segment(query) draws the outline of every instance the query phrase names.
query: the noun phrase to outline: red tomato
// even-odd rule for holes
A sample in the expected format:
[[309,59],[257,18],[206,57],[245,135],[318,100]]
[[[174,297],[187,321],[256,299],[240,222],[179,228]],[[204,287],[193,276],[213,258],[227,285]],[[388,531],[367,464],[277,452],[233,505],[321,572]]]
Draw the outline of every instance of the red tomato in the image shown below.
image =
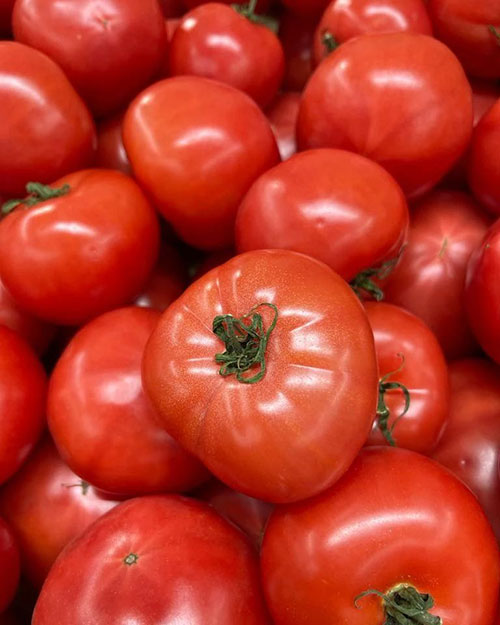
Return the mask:
[[181,21],[181,18],[173,18],[165,20],[165,26],[168,44],[168,50],[163,60],[158,77],[159,78],[169,77],[171,75],[170,60],[169,56],[170,46],[174,34],[177,28]]
[[117,502],[99,497],[94,488],[74,474],[60,459],[52,442],[47,437],[38,447],[21,469],[3,488],[0,494],[0,511],[13,529],[18,540],[22,558],[23,573],[36,588],[40,588],[54,561],[65,545],[81,533],[94,521],[114,506]]
[[[337,46],[354,37],[365,34],[374,33],[409,32],[432,35],[432,26],[423,0],[333,0],[327,7],[317,27],[314,38],[314,58],[316,65],[331,52],[333,46]],[[328,44],[324,40],[325,34],[332,38]]]
[[465,296],[466,309],[470,325],[483,350],[495,361],[500,363],[500,290],[498,280],[500,273],[500,218],[491,227],[480,245],[474,252],[469,261],[467,269]]
[[160,316],[157,311],[136,307],[130,307],[110,312],[95,319],[78,332],[66,348],[53,371],[50,383],[47,408],[49,428],[63,460],[82,478],[97,487],[108,492],[128,495],[170,491],[186,491],[198,485],[208,477],[203,467],[180,447],[161,427],[153,410],[143,392],[141,381],[141,361],[145,345]]
[[[200,458],[213,474],[232,488],[265,501],[282,502],[302,499],[323,490],[336,481],[347,468],[365,441],[375,414],[378,380],[372,333],[360,303],[346,283],[324,264],[301,254],[278,250],[245,253],[214,269],[194,283],[165,311],[145,350],[143,366],[143,383],[167,430],[187,449]],[[244,351],[233,351],[230,328],[235,327]],[[252,341],[235,318],[241,318],[248,324],[256,324]]]
[[[73,85],[97,116],[106,116],[127,104],[133,96],[153,78],[165,54],[166,42],[163,14],[157,0],[79,0],[76,4],[71,0],[17,0],[13,15],[13,26],[15,38],[45,53],[60,65]],[[40,24],[47,24],[51,27],[40,28]]]
[[[379,427],[375,426],[366,444],[374,445],[387,443],[387,438],[393,439],[398,446],[425,454],[430,453],[437,443],[448,416],[449,406],[449,387],[447,367],[445,359],[436,337],[422,321],[412,314],[399,307],[384,303],[366,302],[365,307],[374,335],[380,378],[390,387],[385,392],[381,389],[388,412],[384,417],[379,417]],[[405,395],[400,388],[391,388],[391,384],[396,382],[402,384],[409,394],[409,408],[405,414]],[[382,434],[384,420],[386,425],[384,429],[391,435],[385,438]]]
[[480,243],[490,224],[490,220],[472,198],[464,193],[447,191],[436,191],[423,198],[413,207],[407,245],[398,264],[383,287],[386,300],[403,307],[423,319],[436,336],[448,358],[458,358],[477,352],[477,345],[468,324],[464,307],[465,278],[467,263],[472,252]]
[[11,529],[4,520],[0,517],[0,612],[6,609],[13,598],[18,585],[20,574],[20,558],[17,543]]
[[95,146],[95,127],[89,112],[59,67],[43,54],[20,43],[0,41],[0,118],[2,122],[0,133],[0,194],[10,197],[24,193],[26,182],[33,181],[47,183],[65,174],[85,166],[92,160]]
[[3,36],[8,36],[11,32],[11,20],[12,12],[15,0],[0,0],[0,34]]
[[161,312],[167,308],[184,290],[188,281],[186,268],[182,259],[178,251],[170,245],[162,243],[160,250],[160,255],[159,260],[142,292],[134,302],[136,306],[148,307],[153,308]]
[[498,158],[498,148],[500,144],[500,99],[499,99],[481,120],[474,131],[468,162],[468,180],[473,193],[486,209],[495,214],[500,216],[500,162]]
[[421,194],[433,187],[450,168],[467,146],[472,131],[472,105],[471,88],[457,59],[445,46],[433,38],[413,33],[368,34],[351,40],[341,46],[321,63],[307,85],[300,108],[297,128],[299,148],[335,147],[361,153],[385,167],[395,178],[410,197]]
[[498,472],[498,463],[500,456],[500,367],[486,360],[478,359],[466,359],[450,363],[449,368],[451,387],[450,415],[443,435],[432,457],[452,471],[475,493],[494,530],[498,540],[500,540],[500,478]]
[[294,91],[302,91],[309,78],[312,73],[313,69],[312,49],[314,33],[318,20],[316,16],[309,17],[301,15],[297,15],[289,11],[285,11],[280,19],[279,36],[284,50],[286,63],[284,81],[284,88]]
[[37,441],[45,424],[46,376],[43,368],[29,345],[17,334],[4,326],[0,325],[0,484],[4,482],[18,470],[29,454]]
[[194,625],[270,625],[260,588],[257,557],[241,533],[205,504],[190,499],[171,496],[158,496],[135,499],[122,504],[97,521],[78,539],[68,547],[54,565],[40,594],[33,617],[32,625],[89,625],[93,623],[132,623],[142,625],[184,623]]
[[328,4],[330,0],[281,0],[283,5],[292,11],[300,15],[320,15],[325,8]]
[[323,261],[347,280],[353,279],[361,270],[378,265],[397,256],[406,238],[409,216],[405,198],[399,186],[383,168],[362,156],[345,151],[324,149],[302,152],[266,172],[254,183],[241,204],[236,221],[236,244],[239,252],[255,249],[277,248],[288,249],[304,253]]
[[128,175],[131,175],[131,168],[122,138],[122,132],[123,112],[117,115],[101,122],[98,127],[98,136],[97,151],[95,165],[101,168],[118,170]]
[[267,26],[255,23],[232,8],[220,3],[211,2],[194,9],[185,15],[176,29],[172,39],[169,55],[170,70],[172,75],[195,75],[213,79],[230,85],[248,94],[263,108],[273,100],[283,79],[285,64],[284,53],[278,38]]
[[[207,4],[207,0],[182,0],[186,8],[191,9],[204,4]],[[258,12],[262,13],[266,12],[269,8],[270,4],[270,0],[257,0],[257,8]],[[234,4],[232,0],[220,0],[221,3],[226,4]],[[240,3],[241,6],[243,6],[247,3],[242,2],[244,3]]]
[[4,283],[20,306],[43,319],[60,324],[77,325],[100,313],[130,301],[144,284],[156,261],[158,248],[159,228],[155,213],[136,183],[121,172],[95,169],[77,172],[69,175],[53,184],[54,190],[69,186],[69,192],[31,207],[21,205],[0,222],[0,248],[4,252],[0,258],[0,273]]
[[267,119],[254,102],[246,95],[227,85],[197,77],[177,77],[162,81],[145,90],[130,106],[124,120],[124,142],[136,177],[153,199],[158,208],[183,240],[196,247],[210,250],[232,246],[236,209],[255,178],[279,161],[278,148]]
[[286,160],[297,152],[295,131],[301,97],[301,94],[296,92],[285,92],[278,95],[270,107],[267,109],[266,114],[271,124],[272,129],[275,135],[282,160]]
[[[456,54],[467,72],[474,76],[488,78],[500,78],[500,5],[497,0],[482,0],[478,2],[474,0],[429,0],[427,5],[436,35],[440,39]],[[496,33],[492,31],[491,27],[496,28]]]
[[[271,517],[264,538],[261,560],[264,588],[275,625],[324,625],[328,623],[359,625],[390,623],[427,623],[431,625],[491,625],[496,610],[499,581],[499,562],[498,549],[491,529],[476,499],[462,483],[432,460],[408,450],[373,447],[362,452],[342,479],[330,490],[311,500],[277,509]],[[394,602],[408,606],[404,599],[417,591],[423,603],[427,602],[435,619],[404,619],[398,609],[399,620],[389,618],[382,599],[377,595],[359,596],[370,589],[385,594]]]

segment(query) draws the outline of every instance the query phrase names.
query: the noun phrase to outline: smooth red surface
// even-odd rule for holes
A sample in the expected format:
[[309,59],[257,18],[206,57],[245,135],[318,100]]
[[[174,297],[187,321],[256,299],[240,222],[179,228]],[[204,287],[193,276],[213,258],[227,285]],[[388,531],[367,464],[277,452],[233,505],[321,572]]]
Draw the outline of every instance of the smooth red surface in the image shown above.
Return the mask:
[[95,165],[101,168],[118,170],[128,175],[132,173],[131,167],[122,139],[122,132],[123,112],[101,122],[98,126],[98,139]]
[[94,521],[114,506],[118,502],[100,497],[94,488],[80,479],[60,458],[51,440],[47,437],[40,444],[17,474],[0,490],[0,512],[14,530],[21,551],[23,573],[36,588],[40,588],[53,563],[66,544],[79,535]]
[[[33,625],[88,625],[92,623],[124,623],[133,619],[135,625],[155,625],[161,623],[188,623],[192,625],[270,625],[260,587],[257,557],[241,533],[205,504],[188,499],[172,496],[156,496],[131,500],[122,504],[100,519],[66,550],[53,567],[42,590],[34,612]],[[137,561],[129,565],[123,561],[130,554],[135,554]]]
[[316,16],[308,17],[301,15],[297,15],[289,11],[285,11],[281,17],[279,28],[279,35],[285,54],[286,64],[284,80],[284,88],[289,90],[298,91],[302,91],[313,70],[312,48],[314,32],[319,18]]
[[[229,486],[251,496],[268,501],[282,502],[302,499],[327,488],[343,474],[365,441],[375,414],[378,381],[372,334],[363,309],[348,285],[326,265],[301,254],[278,250],[245,253],[212,270],[190,286],[163,314],[146,347],[143,364],[143,383],[167,430],[187,449],[199,457],[213,474]],[[256,384],[242,384],[233,377],[221,377],[215,355],[224,351],[224,343],[211,331],[215,315],[228,314],[240,317],[262,302],[274,303],[279,310],[277,323],[269,339],[266,352],[267,372]],[[268,307],[260,307],[265,328],[269,327],[274,314]]]
[[0,260],[0,273],[4,283],[21,307],[41,318],[59,324],[78,325],[105,311],[127,303],[138,293],[146,281],[157,259],[159,236],[159,227],[155,212],[136,183],[121,172],[95,169],[76,172],[57,181],[52,186],[56,189],[68,183],[71,191],[66,195],[43,202],[31,208],[18,207],[0,223],[0,247],[3,251]]
[[[448,416],[449,406],[449,386],[447,366],[443,353],[435,336],[419,318],[399,307],[386,303],[366,302],[365,307],[374,335],[380,378],[390,374],[386,382],[399,382],[408,389],[410,397],[410,406],[407,413],[398,420],[392,432],[397,446],[425,454],[430,453],[437,443]],[[386,391],[385,400],[390,413],[388,424],[390,429],[406,407],[404,395],[399,389]],[[375,425],[366,444],[371,445],[379,445],[388,443]]]
[[395,178],[408,196],[415,197],[432,188],[452,166],[466,148],[472,132],[472,101],[471,88],[457,59],[442,43],[428,36],[412,33],[368,34],[349,41],[342,45],[321,63],[307,84],[299,113],[297,129],[299,149],[326,147],[340,148],[360,153],[385,167]]
[[13,26],[15,39],[48,54],[62,69],[96,116],[108,115],[127,105],[131,98],[152,80],[165,54],[166,42],[163,14],[158,0],[80,0],[76,3],[72,0],[17,0],[13,15]]
[[153,308],[161,312],[167,308],[184,290],[188,282],[186,266],[183,259],[178,251],[169,244],[162,242],[158,261],[141,293],[136,299],[134,303],[138,306]]
[[413,584],[421,593],[430,593],[436,602],[431,613],[440,616],[444,625],[491,625],[497,606],[499,571],[498,547],[484,514],[472,493],[450,473],[428,458],[404,449],[372,448],[362,451],[342,480],[325,493],[311,500],[277,509],[270,520],[264,539],[261,559],[264,588],[275,625],[321,625],[332,622],[354,625],[378,624],[384,622],[384,611],[380,597],[368,596],[359,600],[357,609],[354,602],[357,595],[371,588],[385,593],[398,584]]
[[436,336],[448,358],[456,358],[474,354],[479,350],[466,318],[464,294],[466,267],[471,254],[480,243],[490,224],[491,220],[469,194],[453,191],[436,191],[423,198],[412,208],[408,241],[398,264],[383,286],[386,301],[401,306],[423,319]]
[[5,610],[13,598],[16,591],[20,575],[20,559],[18,547],[14,534],[8,524],[0,517],[0,611]]
[[255,249],[277,248],[293,250],[309,255],[327,264],[346,280],[351,280],[361,270],[376,266],[397,256],[406,238],[409,216],[406,201],[401,188],[382,167],[362,156],[341,150],[322,149],[302,152],[264,173],[250,189],[239,208],[236,224],[236,245],[239,253]]
[[279,94],[271,105],[265,112],[271,124],[272,129],[275,135],[282,160],[286,160],[297,152],[295,128],[301,99],[301,94],[297,92],[284,92]]
[[46,374],[31,347],[16,333],[0,324],[0,485],[15,473],[26,459],[40,436],[45,423]]
[[0,117],[2,121],[0,131],[0,194],[8,198],[15,196],[23,197],[26,183],[30,181],[49,183],[61,176],[88,165],[94,157],[95,143],[95,128],[90,113],[59,67],[45,55],[27,46],[14,42],[0,41]]
[[161,213],[174,227],[178,235],[189,244],[207,250],[229,248],[232,244],[235,215],[239,204],[254,179],[279,161],[278,149],[270,126],[265,116],[248,96],[227,85],[197,77],[174,77],[155,84],[143,92],[129,107],[124,122],[124,143],[137,179],[151,196]]

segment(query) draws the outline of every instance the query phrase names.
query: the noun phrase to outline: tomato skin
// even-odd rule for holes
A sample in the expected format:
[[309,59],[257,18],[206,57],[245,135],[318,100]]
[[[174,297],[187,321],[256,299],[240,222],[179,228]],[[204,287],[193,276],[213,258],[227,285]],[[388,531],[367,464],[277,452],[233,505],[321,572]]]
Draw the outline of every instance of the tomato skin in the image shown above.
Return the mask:
[[107,169],[115,169],[130,176],[132,172],[131,166],[122,140],[122,132],[123,112],[103,121],[98,125],[97,150],[95,163],[96,167]]
[[279,36],[281,42],[284,50],[286,62],[284,81],[283,88],[294,91],[302,91],[313,71],[312,49],[314,32],[318,21],[316,16],[309,16],[297,15],[289,11],[285,11],[280,19]]
[[431,613],[441,616],[443,625],[491,625],[496,610],[499,579],[498,549],[491,529],[476,499],[462,483],[432,460],[408,450],[378,447],[364,450],[341,480],[329,490],[311,500],[276,509],[268,524],[263,543],[261,561],[264,589],[275,625],[323,625],[330,622],[358,625],[384,622],[381,598],[369,596],[359,600],[357,609],[354,603],[356,596],[369,588],[386,592],[401,582],[413,584],[419,592],[430,593],[436,601]]
[[267,26],[255,24],[237,12],[233,8],[220,3],[210,2],[194,9],[184,15],[173,36],[169,53],[170,70],[172,75],[194,75],[212,79],[228,84],[248,94],[263,108],[273,100],[283,80],[285,65],[284,53],[278,38]]
[[77,325],[100,313],[130,301],[144,284],[156,261],[159,241],[159,225],[153,209],[136,183],[121,172],[95,169],[75,172],[52,184],[55,189],[68,184],[71,190],[68,194],[41,203],[31,208],[18,207],[0,223],[0,247],[5,252],[0,259],[0,273],[4,283],[20,306],[38,317],[57,324]]
[[[270,625],[260,588],[257,557],[243,535],[208,506],[194,500],[172,496],[158,496],[133,499],[122,504],[100,519],[66,549],[54,565],[40,594],[33,616],[33,625],[88,625],[92,623],[125,623],[133,614],[134,625],[187,623],[197,625]],[[128,566],[123,560],[130,554],[135,554],[138,561]]]
[[95,126],[88,110],[59,67],[45,55],[20,43],[0,41],[0,116],[2,127],[0,134],[0,194],[8,198],[25,194],[25,184],[30,181],[48,183],[65,174],[88,165],[93,158],[95,147]]
[[[146,347],[143,363],[143,384],[168,432],[188,450],[199,458],[216,477],[232,488],[259,499],[276,503],[302,499],[327,488],[345,471],[366,439],[375,414],[377,391],[377,372],[372,334],[360,303],[346,283],[326,265],[304,255],[282,250],[261,250],[240,255],[211,271],[190,286],[163,314]],[[274,303],[278,309],[278,320],[267,345],[266,356],[267,369],[263,378],[255,384],[242,384],[233,377],[221,377],[214,355],[224,351],[224,343],[211,331],[214,317],[220,314],[243,315],[262,302]],[[260,307],[265,328],[270,326],[274,313],[266,307]],[[344,418],[345,413],[351,415],[347,424]]]
[[[415,197],[431,189],[451,167],[465,149],[470,139],[472,128],[472,103],[471,88],[457,59],[443,44],[428,36],[412,33],[367,34],[351,40],[342,45],[320,64],[306,86],[299,114],[297,129],[299,149],[327,147],[344,149],[357,152],[377,162],[390,172],[409,197]],[[353,98],[352,93],[363,93],[363,98]]]
[[474,354],[478,351],[477,343],[469,327],[464,306],[465,275],[468,260],[486,233],[491,221],[481,208],[469,195],[459,191],[434,191],[420,200],[412,207],[408,241],[398,264],[382,287],[387,302],[401,306],[421,318],[434,333],[447,357],[451,359]]
[[114,506],[118,502],[99,497],[93,487],[86,484],[62,462],[50,438],[46,437],[39,445],[24,465],[0,492],[0,511],[15,532],[21,553],[23,565],[23,573],[36,588],[40,588],[52,565],[65,545],[81,533],[94,521]]
[[296,92],[284,92],[279,94],[270,107],[267,109],[266,114],[271,124],[272,129],[275,135],[282,161],[286,160],[296,153],[297,149],[295,131],[301,97],[301,94]]
[[172,246],[166,243],[162,242],[159,259],[148,281],[144,287],[141,293],[134,302],[136,306],[153,308],[161,312],[167,308],[174,300],[182,294],[188,282],[186,267],[178,251]]
[[26,459],[39,438],[45,423],[46,375],[42,366],[30,346],[16,333],[4,326],[0,325],[0,484],[4,482],[16,472]]
[[235,229],[237,251],[243,252],[255,249],[277,248],[294,250],[314,257],[330,266],[346,280],[351,280],[361,270],[378,265],[397,256],[406,237],[409,218],[406,200],[399,186],[383,168],[362,156],[341,150],[320,149],[302,152],[264,173],[250,189],[239,208]]
[[[51,0],[17,0],[13,14],[13,31],[16,39],[41,51],[57,62],[96,116],[106,116],[127,105],[131,98],[153,78],[165,54],[166,42],[163,13],[157,0],[81,0],[76,4],[70,0],[55,2]],[[50,24],[50,28],[39,28],[40,23]]]
[[18,585],[20,574],[20,558],[17,544],[12,530],[4,520],[0,517],[0,561],[1,565],[0,570],[0,612],[4,611],[10,603],[14,596]]
[[192,246],[208,250],[230,247],[233,240],[234,221],[239,203],[254,180],[264,171],[279,161],[278,148],[267,119],[254,102],[244,94],[227,85],[199,77],[177,77],[161,81],[147,89],[134,100],[126,113],[123,131],[124,143],[137,179],[150,195],[163,216],[171,223],[179,236]]

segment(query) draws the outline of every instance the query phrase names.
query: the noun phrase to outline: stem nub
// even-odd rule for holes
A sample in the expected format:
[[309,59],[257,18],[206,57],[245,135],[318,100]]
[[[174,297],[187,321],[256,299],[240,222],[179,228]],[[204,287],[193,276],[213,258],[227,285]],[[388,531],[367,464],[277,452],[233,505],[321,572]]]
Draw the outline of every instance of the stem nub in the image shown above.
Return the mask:
[[265,26],[276,34],[279,26],[278,20],[270,16],[258,14],[254,11],[256,11],[257,0],[248,0],[250,2],[241,4],[236,3],[230,5],[234,10],[244,17],[248,19],[252,22],[259,25]]
[[367,590],[359,594],[355,599],[355,605],[357,609],[361,609],[358,604],[359,600],[369,595],[376,595],[382,599],[385,612],[385,620],[383,625],[442,625],[442,621],[439,616],[430,614],[429,611],[434,605],[434,599],[429,593],[419,593],[417,589],[410,585],[401,584],[397,586],[386,594],[374,589]]
[[380,280],[387,278],[397,264],[401,255],[407,245],[403,245],[400,250],[397,256],[383,263],[378,267],[369,268],[360,272],[349,284],[359,298],[361,299],[364,294],[368,294],[377,301],[383,300],[384,294],[382,290],[372,279],[374,277]]
[[327,30],[322,33],[321,42],[324,47],[326,52],[326,56],[333,52],[339,45],[339,44],[332,33]]
[[[387,382],[388,378],[400,372],[404,368],[405,359],[403,354],[399,353],[397,354],[401,359],[401,365],[395,370],[388,373],[379,380],[379,392],[377,410],[377,424],[383,436],[391,446],[396,446],[396,442],[393,436],[394,429],[398,422],[407,412],[410,406],[410,395],[407,387],[399,382]],[[405,406],[403,411],[395,420],[390,428],[388,422],[390,416],[390,412],[385,401],[385,395],[386,391],[400,389],[405,396]]]
[[493,34],[496,39],[498,45],[500,45],[500,32],[495,26],[491,25],[488,26],[489,31]]
[[23,199],[13,199],[8,201],[3,204],[1,211],[3,215],[6,215],[13,211],[17,206],[22,205],[30,207],[47,200],[63,196],[70,191],[70,187],[67,183],[58,188],[53,188],[49,186],[34,182],[29,182],[26,186],[27,197]]

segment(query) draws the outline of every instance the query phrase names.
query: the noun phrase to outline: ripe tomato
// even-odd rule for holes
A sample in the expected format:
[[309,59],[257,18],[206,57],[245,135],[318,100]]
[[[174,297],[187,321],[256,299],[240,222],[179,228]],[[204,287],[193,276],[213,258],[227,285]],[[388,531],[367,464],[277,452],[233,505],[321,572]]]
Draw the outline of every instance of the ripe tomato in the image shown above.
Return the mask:
[[220,3],[212,2],[202,5],[185,14],[173,36],[169,53],[169,64],[172,75],[195,75],[213,79],[230,85],[248,94],[263,108],[273,100],[283,80],[285,65],[284,53],[278,38],[267,26],[257,23],[239,13],[233,8]]
[[465,193],[450,191],[436,191],[426,196],[413,207],[407,245],[398,264],[383,286],[386,300],[404,308],[423,319],[436,336],[448,358],[457,358],[477,352],[477,344],[468,325],[464,305],[464,294],[466,267],[471,254],[481,241],[487,230],[491,221],[472,198]]
[[316,16],[309,16],[297,15],[289,11],[285,11],[280,19],[279,32],[279,37],[281,41],[285,55],[286,67],[285,65],[284,88],[293,91],[302,91],[306,84],[313,70],[312,48],[313,42],[313,38],[318,19]]
[[188,281],[186,268],[182,259],[178,251],[172,246],[163,242],[160,249],[160,254],[158,262],[148,280],[141,293],[134,302],[136,306],[148,307],[153,308],[161,312],[167,308],[184,290]]
[[51,376],[47,406],[49,428],[63,460],[83,479],[107,492],[129,495],[157,492],[190,490],[209,476],[202,466],[179,446],[161,427],[142,389],[141,378],[141,363],[144,347],[160,316],[159,312],[139,307],[130,307],[112,311],[93,320],[74,336],[60,358]]
[[[399,307],[384,303],[366,302],[365,307],[374,335],[380,377],[383,381],[379,390],[389,414],[379,416],[379,425],[375,424],[367,444],[372,445],[383,444],[392,438],[398,446],[426,454],[435,447],[447,419],[449,408],[449,387],[447,367],[445,359],[436,337],[419,318]],[[396,382],[402,384],[409,394],[409,409],[405,412],[405,393],[400,389],[389,386]],[[383,389],[384,382],[389,385],[388,391]],[[385,438],[381,431],[387,432]]]
[[122,132],[123,112],[103,121],[98,125],[97,150],[95,165],[101,168],[118,170],[128,175],[131,175],[131,168],[122,138]]
[[364,157],[347,151],[324,149],[302,152],[264,173],[252,186],[241,204],[236,221],[236,245],[239,252],[255,249],[277,248],[288,249],[304,253],[323,261],[347,280],[353,279],[360,271],[380,264],[397,256],[406,238],[409,216],[405,198],[399,186],[383,168]]
[[306,86],[299,114],[297,129],[299,148],[335,147],[361,153],[385,167],[395,178],[410,197],[424,193],[437,183],[463,152],[469,141],[472,129],[472,103],[471,88],[457,59],[443,44],[430,37],[413,33],[368,34],[351,40],[342,45],[321,63]]
[[256,554],[239,530],[233,527],[206,504],[174,496],[139,497],[125,502],[94,523],[88,530],[68,547],[54,565],[40,594],[33,617],[32,625],[89,625],[93,623],[132,623],[142,625],[184,623],[194,625],[270,625],[260,587]]
[[0,324],[0,484],[4,482],[18,470],[29,454],[40,436],[45,423],[46,377],[44,370],[31,348],[19,335]]
[[[344,477],[332,488],[314,499],[277,509],[271,517],[264,538],[261,559],[264,589],[275,625],[324,625],[328,623],[359,625],[386,623],[427,623],[431,625],[491,625],[496,610],[499,581],[499,556],[495,539],[483,512],[472,493],[450,473],[428,458],[407,450],[380,447],[363,450]],[[360,596],[367,591],[379,591],[395,602],[410,607],[403,599],[416,590],[429,606],[434,619],[403,619],[400,611],[394,609],[400,620],[389,618],[382,599],[377,595]]]
[[227,85],[197,77],[176,77],[159,82],[144,91],[130,106],[125,117],[123,133],[125,146],[137,179],[151,196],[159,210],[174,227],[179,236],[191,245],[208,250],[232,246],[234,222],[238,205],[254,180],[261,174],[279,161],[278,148],[267,119],[254,102],[246,95]]
[[[182,0],[186,8],[191,9],[204,4],[207,4],[207,0]],[[270,0],[257,0],[257,11],[262,13],[266,12],[269,8],[270,4]],[[235,4],[230,0],[218,0],[224,4]],[[244,6],[245,3],[241,3],[241,6]]]
[[271,124],[272,129],[275,135],[282,160],[286,160],[297,152],[295,131],[301,97],[301,94],[296,92],[285,92],[278,95],[270,107],[267,109],[266,114]]
[[0,517],[0,613],[5,610],[12,600],[16,591],[18,585],[20,574],[20,559],[17,542],[11,529],[4,520]]
[[81,533],[94,521],[114,506],[118,502],[99,497],[94,488],[82,480],[63,463],[50,439],[46,437],[40,444],[20,470],[3,488],[0,494],[0,511],[15,532],[22,558],[23,573],[36,588],[40,588],[52,565],[66,544]]
[[95,127],[89,112],[59,67],[45,55],[27,46],[14,42],[0,41],[0,118],[2,122],[0,133],[0,195],[10,197],[24,193],[26,182],[33,181],[47,183],[67,173],[88,165],[92,158],[95,147]]
[[[187,449],[200,458],[210,471],[230,487],[265,501],[282,502],[302,499],[325,489],[343,474],[365,441],[375,414],[378,380],[372,333],[361,305],[347,284],[327,266],[309,257],[289,251],[267,250],[243,254],[212,270],[190,286],[165,312],[146,346],[143,365],[143,383],[167,430]],[[233,349],[233,331],[240,337],[239,346]],[[240,318],[251,327],[248,334],[239,322]]]
[[[68,185],[67,192],[30,207],[22,204],[0,222],[0,273],[4,283],[20,306],[42,319],[61,324],[77,325],[100,313],[128,302],[136,295],[144,284],[156,261],[158,248],[159,228],[155,213],[138,186],[132,179],[117,171],[96,169],[77,172],[63,178],[52,185],[53,189],[63,189]],[[42,196],[48,188],[41,190]]]
[[[54,2],[50,0],[17,0],[13,14],[13,31],[16,39],[45,53],[60,65],[73,85],[97,116],[109,115],[127,104],[131,98],[151,80],[159,68],[166,49],[166,39],[163,14],[157,0],[78,0],[77,4],[69,0]],[[49,24],[48,28],[40,28],[40,24]]]

